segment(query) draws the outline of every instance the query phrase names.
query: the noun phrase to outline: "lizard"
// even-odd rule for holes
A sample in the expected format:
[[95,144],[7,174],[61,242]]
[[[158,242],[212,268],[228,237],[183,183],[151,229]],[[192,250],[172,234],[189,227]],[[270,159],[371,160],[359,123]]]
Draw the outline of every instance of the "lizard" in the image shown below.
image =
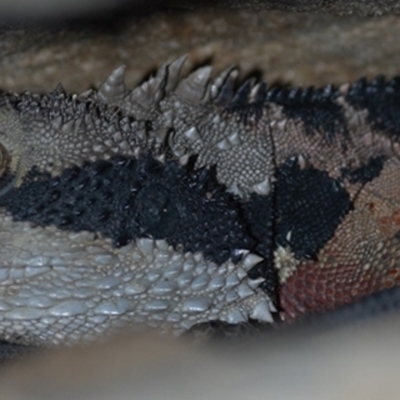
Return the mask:
[[328,312],[398,284],[398,167],[400,116],[399,112],[400,78],[364,80],[338,87],[308,88],[271,87],[251,79],[237,86],[237,70],[231,67],[211,79],[211,66],[200,67],[183,79],[180,75],[185,56],[161,66],[155,75],[133,90],[125,86],[123,65],[114,70],[98,89],[70,95],[60,86],[48,94],[1,93],[0,124],[1,162],[0,231],[2,292],[0,298],[2,339],[14,344],[48,346],[90,341],[131,325],[137,329],[152,328],[179,334],[205,323],[217,321],[235,325],[254,320],[273,325],[298,319],[311,314]]

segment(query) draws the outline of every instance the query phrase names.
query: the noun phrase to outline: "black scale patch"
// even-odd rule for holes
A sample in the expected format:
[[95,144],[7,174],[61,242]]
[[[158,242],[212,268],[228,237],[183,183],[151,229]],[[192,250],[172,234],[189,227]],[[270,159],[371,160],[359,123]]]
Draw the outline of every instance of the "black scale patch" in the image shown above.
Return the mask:
[[[275,243],[286,248],[289,244],[297,259],[315,259],[318,252],[334,234],[342,219],[352,207],[349,195],[345,189],[340,186],[339,182],[331,178],[326,172],[310,167],[301,170],[296,157],[291,157],[278,169],[276,178],[275,195],[276,218],[275,223]],[[289,231],[291,234],[288,240]]]
[[249,201],[243,204],[244,219],[248,221],[250,233],[256,241],[255,251],[265,257],[265,261],[258,263],[249,273],[250,278],[255,279],[262,276],[265,280],[260,286],[270,297],[271,299],[275,299],[278,282],[276,274],[272,264],[274,245],[274,232],[273,228],[274,224],[274,198],[272,195],[266,196],[260,196],[252,193]]
[[185,251],[202,251],[205,256],[218,263],[224,262],[238,249],[255,249],[257,243],[245,218],[241,203],[225,191],[225,187],[217,183],[214,172],[206,169],[192,170],[183,168],[174,162],[167,162],[165,165],[147,156],[139,159],[118,157],[110,161],[101,161],[65,170],[59,177],[52,177],[32,170],[23,184],[0,198],[0,205],[6,208],[16,221],[31,221],[41,226],[54,225],[61,229],[76,231],[86,230],[100,233],[104,237],[112,238],[115,246],[120,247],[137,238],[149,236],[166,239],[172,246],[182,245]]
[[353,184],[358,183],[365,184],[371,181],[375,178],[379,176],[384,166],[387,156],[379,156],[377,157],[373,157],[369,159],[367,163],[363,164],[358,168],[352,169],[345,168],[341,170],[341,179],[347,180]]
[[312,87],[290,89],[278,87],[272,88],[266,93],[266,101],[275,103],[282,106],[286,116],[292,119],[301,119],[305,125],[306,134],[312,135],[316,132],[321,132],[328,140],[332,140],[339,132],[344,138],[348,137],[348,132],[345,119],[343,113],[342,107],[334,101],[337,95],[336,91],[332,85],[329,85],[324,88],[316,89]]
[[385,131],[394,138],[399,140],[400,130],[400,77],[395,77],[387,82],[383,76],[379,76],[369,83],[366,78],[362,78],[352,85],[346,96],[346,100],[357,109],[364,109],[368,110],[368,114],[367,119],[370,124],[377,129]]

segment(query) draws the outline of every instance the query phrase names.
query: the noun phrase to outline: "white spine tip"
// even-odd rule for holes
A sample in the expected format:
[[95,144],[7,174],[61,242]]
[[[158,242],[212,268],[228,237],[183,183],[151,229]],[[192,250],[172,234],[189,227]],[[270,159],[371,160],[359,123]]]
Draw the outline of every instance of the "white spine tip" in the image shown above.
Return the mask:
[[188,154],[184,155],[179,158],[179,162],[181,166],[184,166],[188,164],[190,157],[190,156],[191,155]]
[[266,195],[270,194],[271,190],[271,181],[269,177],[268,177],[263,181],[258,183],[253,186],[253,190],[258,194],[267,196]]
[[192,127],[189,129],[184,133],[185,137],[192,141],[196,141],[196,140],[200,139],[200,136],[196,128],[194,127]]
[[238,324],[243,322],[247,322],[248,319],[246,315],[241,311],[237,309],[236,309],[227,314],[228,315],[224,318],[225,322],[226,322],[230,324]]
[[267,322],[272,323],[273,319],[270,308],[270,304],[267,300],[263,300],[256,305],[252,311],[250,315],[251,318],[262,322]]
[[218,142],[216,146],[219,150],[223,151],[228,150],[232,147],[232,145],[229,141],[228,139],[222,139],[222,140]]
[[248,285],[253,289],[255,289],[259,287],[261,283],[262,283],[266,280],[265,279],[261,277],[253,280],[249,280],[248,282]]
[[255,265],[264,260],[265,259],[253,253],[249,253],[244,259],[243,261],[243,265],[246,271],[248,271],[255,266]]

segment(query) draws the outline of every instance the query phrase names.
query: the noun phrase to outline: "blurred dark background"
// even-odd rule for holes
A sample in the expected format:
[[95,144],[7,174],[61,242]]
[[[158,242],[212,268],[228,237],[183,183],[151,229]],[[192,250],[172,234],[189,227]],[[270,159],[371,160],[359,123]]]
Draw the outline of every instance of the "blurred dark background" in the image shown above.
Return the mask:
[[193,9],[201,7],[241,8],[246,9],[278,9],[291,11],[314,12],[323,12],[345,14],[360,14],[364,15],[371,14],[379,15],[385,13],[400,12],[400,2],[396,0],[376,0],[372,1],[358,0],[34,0],[0,0],[0,19],[8,21],[24,21],[67,20],[71,19],[80,20],[101,18],[105,19],[128,14],[142,15],[159,9]]
[[60,82],[70,92],[79,92],[100,84],[112,70],[122,64],[127,65],[126,80],[128,86],[135,86],[152,73],[164,62],[188,53],[188,60],[183,73],[199,65],[211,63],[217,73],[231,64],[239,67],[242,79],[250,75],[266,80],[269,84],[280,83],[299,86],[334,84],[353,81],[363,76],[371,78],[380,73],[392,76],[400,73],[400,0],[386,0],[154,0],[0,0],[0,89],[18,92],[26,90],[43,92],[51,90]]

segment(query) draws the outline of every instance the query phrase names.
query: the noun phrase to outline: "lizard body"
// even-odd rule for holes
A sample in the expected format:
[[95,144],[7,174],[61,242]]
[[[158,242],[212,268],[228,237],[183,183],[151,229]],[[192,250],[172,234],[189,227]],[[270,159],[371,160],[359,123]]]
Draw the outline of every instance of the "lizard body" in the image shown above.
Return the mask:
[[131,91],[124,85],[123,66],[115,70],[98,89],[71,96],[59,88],[47,95],[2,93],[0,115],[2,162],[1,214],[2,278],[2,338],[11,342],[47,346],[91,340],[131,324],[181,332],[197,324],[214,321],[238,324],[252,319],[267,322],[331,310],[397,284],[399,255],[398,243],[399,103],[400,90],[398,78],[387,81],[379,77],[371,82],[361,80],[352,85],[314,89],[267,88],[265,84],[247,81],[237,89],[235,82],[236,71],[230,68],[211,80],[211,67],[201,67],[182,80],[179,73],[185,58],[163,65],[155,76]]

